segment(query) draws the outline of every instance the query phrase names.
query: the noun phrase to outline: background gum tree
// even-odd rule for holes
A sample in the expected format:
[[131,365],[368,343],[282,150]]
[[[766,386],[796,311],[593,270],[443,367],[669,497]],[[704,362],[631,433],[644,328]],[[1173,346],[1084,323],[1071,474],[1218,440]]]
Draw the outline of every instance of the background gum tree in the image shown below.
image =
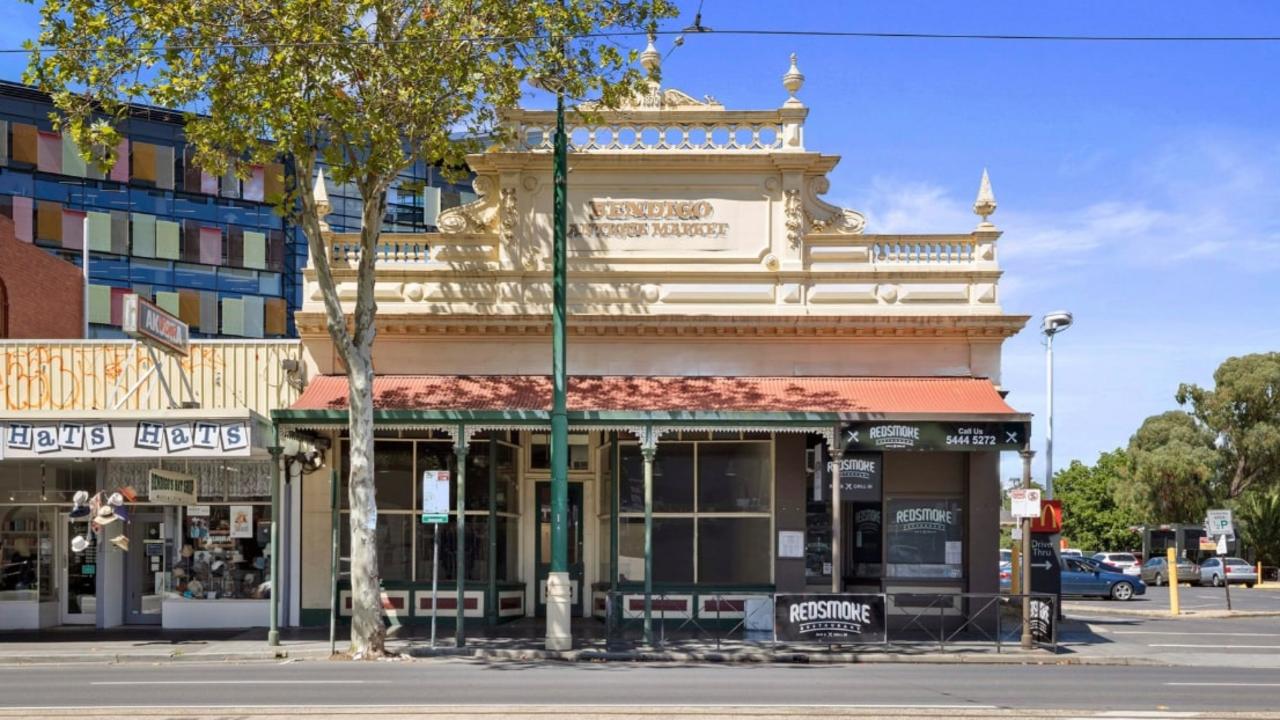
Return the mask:
[[1198,522],[1203,520],[1211,498],[1217,460],[1213,433],[1202,426],[1190,414],[1180,411],[1169,411],[1146,419],[1130,441],[1127,451],[1131,460],[1131,481],[1120,488],[1120,496],[1125,504],[1134,509],[1142,520],[1147,523]]
[[1230,500],[1238,498],[1252,488],[1267,489],[1280,486],[1280,351],[1228,358],[1215,370],[1213,390],[1190,384],[1181,385],[1175,397],[1180,405],[1188,405],[1192,415],[1217,436],[1221,474],[1219,495]]
[[[108,167],[121,159],[113,157],[125,101],[141,102],[188,111],[187,138],[196,147],[195,163],[215,174],[284,156],[292,161],[295,174],[278,206],[304,229],[321,291],[329,332],[350,380],[350,480],[353,656],[374,657],[386,652],[375,535],[370,523],[376,515],[372,421],[372,344],[375,336],[374,259],[389,188],[399,172],[419,160],[455,167],[478,145],[455,137],[495,137],[501,110],[515,106],[529,80],[554,78],[569,98],[593,97],[608,107],[640,90],[642,81],[622,43],[635,48],[643,39],[598,37],[598,32],[648,30],[655,18],[674,15],[674,7],[664,0],[137,0],[43,0],[41,32],[25,79],[51,93],[61,114],[54,121],[73,135],[87,159]],[[363,200],[356,298],[349,317],[338,300],[314,199],[307,190],[322,158],[336,183],[354,183]]]
[[1120,491],[1130,483],[1131,461],[1125,450],[1118,448],[1110,452],[1101,453],[1094,466],[1075,461],[1055,474],[1055,494],[1065,507],[1063,535],[1074,548],[1097,551],[1130,549],[1141,544],[1141,537],[1131,529],[1140,523],[1141,519],[1133,507],[1120,501]]

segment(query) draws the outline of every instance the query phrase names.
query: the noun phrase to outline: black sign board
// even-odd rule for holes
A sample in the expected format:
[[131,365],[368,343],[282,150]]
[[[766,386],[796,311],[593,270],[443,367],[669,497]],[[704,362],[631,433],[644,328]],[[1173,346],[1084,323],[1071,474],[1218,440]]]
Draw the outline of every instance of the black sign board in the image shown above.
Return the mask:
[[881,498],[881,488],[883,473],[883,456],[879,453],[846,453],[845,458],[832,461],[833,475],[838,471],[842,501],[865,502],[879,502]]
[[1054,625],[1057,614],[1054,609],[1056,604],[1054,598],[1046,597],[1032,597],[1030,601],[1030,628],[1033,641],[1039,643],[1052,643],[1055,639]]
[[999,451],[1024,449],[1029,437],[1029,422],[948,422],[926,421],[861,421],[846,424],[843,429],[843,440],[847,450],[879,451],[888,450],[919,451]]
[[823,644],[854,644],[883,643],[887,641],[885,596],[880,594],[777,594],[775,598],[775,640],[787,642],[811,642]]
[[1033,533],[1031,537],[1030,574],[1030,589],[1031,593],[1059,596],[1061,592],[1061,567],[1057,551],[1058,535],[1054,534]]

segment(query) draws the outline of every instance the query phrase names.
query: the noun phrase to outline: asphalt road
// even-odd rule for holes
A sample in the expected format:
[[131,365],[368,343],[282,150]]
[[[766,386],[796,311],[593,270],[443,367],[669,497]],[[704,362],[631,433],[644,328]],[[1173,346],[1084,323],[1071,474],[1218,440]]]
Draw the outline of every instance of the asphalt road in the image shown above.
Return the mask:
[[358,706],[369,709],[397,705],[624,706],[650,708],[668,706],[758,706],[918,707],[936,709],[1057,709],[1077,711],[1274,711],[1280,692],[1280,674],[1272,669],[955,665],[751,666],[644,666],[620,664],[561,664],[444,660],[424,662],[297,662],[280,664],[204,665],[182,663],[159,666],[40,666],[0,669],[0,709],[22,709],[38,716],[37,708],[83,708],[100,712],[133,707],[176,706],[191,710],[224,707]]

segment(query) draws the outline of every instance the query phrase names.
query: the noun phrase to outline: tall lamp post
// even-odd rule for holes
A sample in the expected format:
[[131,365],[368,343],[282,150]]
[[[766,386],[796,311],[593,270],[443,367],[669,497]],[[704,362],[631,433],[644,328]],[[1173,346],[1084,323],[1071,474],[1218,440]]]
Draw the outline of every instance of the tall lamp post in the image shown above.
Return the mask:
[[1046,337],[1046,365],[1047,385],[1045,475],[1045,495],[1047,499],[1053,499],[1053,402],[1054,386],[1053,341],[1055,335],[1070,328],[1073,323],[1073,316],[1069,311],[1060,310],[1044,315],[1041,331]]

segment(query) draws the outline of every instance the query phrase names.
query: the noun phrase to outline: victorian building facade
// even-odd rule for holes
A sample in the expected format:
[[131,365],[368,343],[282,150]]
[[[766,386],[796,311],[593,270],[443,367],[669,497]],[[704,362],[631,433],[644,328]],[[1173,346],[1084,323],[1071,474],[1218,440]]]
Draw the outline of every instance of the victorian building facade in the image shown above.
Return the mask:
[[[984,173],[971,231],[929,235],[868,235],[862,214],[824,201],[838,158],[807,147],[801,76],[793,58],[774,109],[739,111],[657,85],[626,108],[598,112],[599,124],[570,128],[569,255],[570,567],[574,615],[602,617],[610,606],[632,616],[646,608],[669,618],[741,618],[754,600],[780,592],[845,590],[996,593],[1000,505],[999,452],[1023,448],[1030,417],[1007,404],[1001,384],[1001,345],[1028,320],[1001,308],[995,202]],[[513,142],[469,158],[478,200],[441,213],[438,233],[385,235],[377,251],[375,368],[377,529],[385,611],[405,622],[458,613],[488,622],[543,613],[549,557],[549,458],[553,112],[524,109],[506,116]],[[295,403],[272,414],[280,433],[326,437],[332,471],[304,478],[295,510],[301,548],[296,619],[304,624],[327,622],[335,591],[340,615],[349,613],[345,582],[330,569],[333,529],[347,543],[343,459],[348,385],[327,333],[315,258],[309,259],[297,321],[310,381]],[[350,313],[355,297],[358,236],[331,231],[324,245],[341,301]],[[423,524],[424,475],[452,472],[448,523]],[[439,533],[441,599],[430,597],[432,547]]]

